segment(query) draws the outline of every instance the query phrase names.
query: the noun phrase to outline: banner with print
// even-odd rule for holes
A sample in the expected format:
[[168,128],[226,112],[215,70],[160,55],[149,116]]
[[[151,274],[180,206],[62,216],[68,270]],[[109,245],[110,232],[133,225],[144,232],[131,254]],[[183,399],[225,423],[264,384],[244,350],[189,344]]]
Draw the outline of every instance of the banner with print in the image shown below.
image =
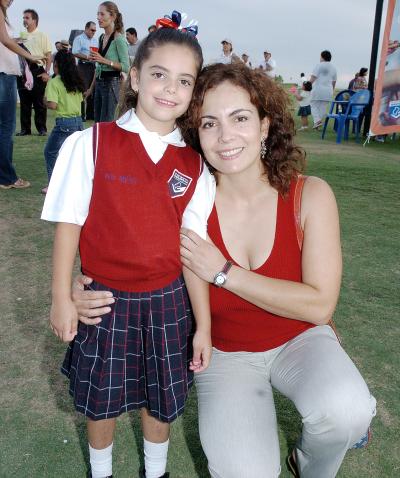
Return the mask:
[[370,131],[371,135],[378,135],[400,132],[400,0],[389,0],[384,34],[382,43],[382,47],[378,77],[375,88],[375,96],[372,111]]

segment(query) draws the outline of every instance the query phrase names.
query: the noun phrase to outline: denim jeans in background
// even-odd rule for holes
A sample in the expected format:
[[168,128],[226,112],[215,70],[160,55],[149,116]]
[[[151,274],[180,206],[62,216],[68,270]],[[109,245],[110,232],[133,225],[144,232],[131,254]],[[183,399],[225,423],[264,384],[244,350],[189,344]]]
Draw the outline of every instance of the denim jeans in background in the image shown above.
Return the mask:
[[58,154],[60,149],[66,138],[76,131],[83,131],[83,124],[81,116],[76,117],[60,117],[56,118],[55,126],[50,135],[45,146],[44,153],[48,177],[49,182],[58,156]]
[[16,116],[17,96],[16,75],[9,75],[1,72],[0,75],[0,184],[5,185],[9,185],[15,183],[18,178],[12,163],[13,151],[13,137],[16,126]]
[[112,77],[110,78],[102,79],[96,78],[95,88],[94,111],[95,122],[109,122],[115,120],[115,112],[119,99],[120,85],[121,81],[119,77]]

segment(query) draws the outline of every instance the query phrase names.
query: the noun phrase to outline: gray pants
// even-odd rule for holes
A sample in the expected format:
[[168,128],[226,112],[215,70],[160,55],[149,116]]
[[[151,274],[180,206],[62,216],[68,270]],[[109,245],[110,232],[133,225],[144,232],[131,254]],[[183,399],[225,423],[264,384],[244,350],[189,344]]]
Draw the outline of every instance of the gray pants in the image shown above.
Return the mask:
[[365,435],[375,411],[376,402],[356,367],[340,345],[330,326],[318,326],[305,332],[278,348],[265,352],[254,353],[242,352],[222,352],[214,349],[210,367],[196,376],[196,383],[199,407],[199,426],[201,442],[208,461],[209,470],[213,478],[276,478],[280,472],[280,452],[276,417],[272,391],[272,386],[293,401],[302,418],[303,430],[295,449],[297,462],[302,478],[330,478],[336,475],[347,451]]
[[311,113],[313,117],[314,125],[320,122],[322,122],[326,114],[328,106],[329,106],[331,101],[315,100],[311,100],[310,104],[311,108]]

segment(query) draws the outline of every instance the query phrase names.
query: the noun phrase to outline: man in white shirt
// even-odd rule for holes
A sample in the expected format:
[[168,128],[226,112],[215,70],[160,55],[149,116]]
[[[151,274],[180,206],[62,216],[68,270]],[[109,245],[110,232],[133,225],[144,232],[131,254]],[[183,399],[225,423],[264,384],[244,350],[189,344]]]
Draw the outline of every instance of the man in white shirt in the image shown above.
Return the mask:
[[269,77],[274,78],[275,78],[276,61],[272,58],[272,56],[270,52],[266,50],[265,52],[264,50],[264,61],[262,65],[260,65],[260,66]]
[[232,40],[228,39],[230,38],[226,38],[221,41],[222,47],[222,51],[221,56],[216,59],[211,63],[219,63],[228,64],[232,63],[239,62],[241,61],[239,57],[235,54],[233,52]]
[[[87,21],[84,32],[76,37],[73,42],[72,53],[78,60],[78,70],[84,82],[86,90],[88,90],[92,82],[95,69],[95,63],[90,60],[90,48],[98,48],[98,41],[94,37],[96,30],[96,24],[92,21]],[[83,121],[88,120],[94,120],[94,95],[92,94],[83,101],[81,111]]]
[[130,63],[130,65],[132,65],[138,48],[140,44],[140,41],[137,36],[137,32],[135,28],[131,27],[126,30],[126,37],[128,44],[128,52]]
[[312,84],[311,105],[311,111],[314,122],[313,128],[317,129],[322,126],[326,111],[329,105],[332,100],[337,78],[337,72],[331,61],[332,56],[329,50],[323,50],[320,55],[320,61],[313,70],[310,80]]

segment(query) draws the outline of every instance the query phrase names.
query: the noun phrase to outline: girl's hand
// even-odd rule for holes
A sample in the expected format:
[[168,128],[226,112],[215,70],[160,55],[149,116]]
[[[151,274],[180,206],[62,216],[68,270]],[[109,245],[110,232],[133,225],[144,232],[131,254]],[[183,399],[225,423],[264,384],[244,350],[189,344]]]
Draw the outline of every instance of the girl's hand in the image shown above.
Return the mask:
[[85,99],[92,95],[93,92],[91,88],[90,88],[84,92],[83,95]]
[[94,280],[86,276],[80,275],[74,278],[72,289],[72,299],[77,311],[79,321],[80,321],[87,325],[95,325],[100,323],[102,319],[99,316],[109,313],[112,309],[108,306],[114,303],[115,299],[110,291],[98,291],[84,290],[84,286],[89,284]]
[[54,334],[60,338],[64,342],[69,342],[77,335],[78,314],[74,304],[71,300],[67,299],[68,300],[53,300],[50,312],[50,326]]
[[181,244],[180,251],[182,264],[184,265],[202,279],[208,282],[212,283],[216,274],[222,270],[226,262],[225,258],[216,246],[211,242],[205,241],[193,231],[183,228],[181,230]]
[[212,353],[211,337],[210,333],[199,331],[195,333],[193,340],[193,358],[190,363],[189,368],[196,373],[200,372],[206,369],[209,365]]

